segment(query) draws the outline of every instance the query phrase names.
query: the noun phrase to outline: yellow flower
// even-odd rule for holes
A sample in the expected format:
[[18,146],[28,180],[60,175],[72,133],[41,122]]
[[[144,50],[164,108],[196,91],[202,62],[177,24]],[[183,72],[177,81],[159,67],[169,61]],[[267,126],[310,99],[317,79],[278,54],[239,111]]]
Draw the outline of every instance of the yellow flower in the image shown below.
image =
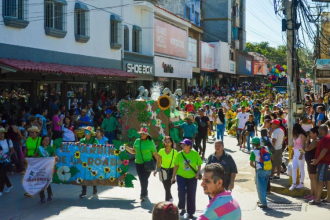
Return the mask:
[[121,152],[120,151],[116,149],[115,151],[114,149],[114,153],[117,157]]
[[108,173],[112,170],[108,167],[105,167],[104,170],[105,173]]
[[157,104],[158,102],[158,107],[162,110],[164,110],[169,109],[171,105],[171,101],[169,97],[166,95],[162,95],[164,96],[160,96],[158,99]]
[[91,173],[91,175],[95,177],[96,176],[98,172],[95,170],[94,169]]
[[82,165],[85,169],[88,165],[86,162],[83,162]]
[[92,167],[88,167],[88,170],[91,171],[92,169]]
[[76,151],[74,155],[74,156],[76,159],[80,158],[81,153],[78,151]]
[[84,181],[83,180],[82,178],[78,178],[77,181],[78,184],[80,184]]
[[101,176],[103,175],[99,176],[99,180],[103,180],[103,176]]
[[122,170],[119,166],[117,169],[117,172],[121,173],[122,171]]
[[118,185],[121,187],[125,187],[125,183],[123,181],[119,181]]
[[110,177],[109,179],[112,183],[113,181],[114,183],[115,179],[114,177]]

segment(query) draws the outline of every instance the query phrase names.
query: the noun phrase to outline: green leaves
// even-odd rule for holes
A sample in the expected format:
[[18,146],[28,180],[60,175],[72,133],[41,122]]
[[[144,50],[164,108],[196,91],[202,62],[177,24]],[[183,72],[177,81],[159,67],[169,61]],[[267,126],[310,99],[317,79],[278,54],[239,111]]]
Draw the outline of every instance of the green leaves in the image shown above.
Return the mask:
[[127,160],[129,160],[130,159],[127,153],[125,151],[119,154],[120,161],[121,160],[122,161],[126,159]]
[[121,174],[127,173],[129,169],[129,166],[125,166],[123,163],[120,167],[122,170]]
[[158,114],[160,113],[160,109],[158,108],[156,111],[157,115]]
[[132,138],[139,138],[140,136],[135,129],[130,129],[129,128],[127,137],[131,139]]
[[166,109],[164,112],[164,114],[168,117],[170,117],[170,109]]
[[53,176],[52,182],[55,183],[59,183],[57,184],[61,183],[61,182],[58,177],[57,173],[55,172],[53,175]]
[[125,178],[125,186],[128,188],[133,188],[134,186],[132,181],[137,179],[131,174],[127,174]]
[[75,176],[76,174],[80,172],[75,166],[72,166],[70,169],[71,176]]

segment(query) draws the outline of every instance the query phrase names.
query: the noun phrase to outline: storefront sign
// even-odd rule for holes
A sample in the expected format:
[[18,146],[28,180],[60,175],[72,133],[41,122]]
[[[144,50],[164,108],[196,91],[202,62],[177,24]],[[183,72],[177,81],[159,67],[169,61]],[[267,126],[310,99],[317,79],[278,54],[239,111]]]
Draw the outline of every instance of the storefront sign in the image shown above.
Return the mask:
[[232,61],[229,61],[229,72],[235,74],[236,72],[236,62]]
[[189,37],[188,42],[188,60],[192,65],[192,67],[197,67],[197,40]]
[[131,73],[142,74],[152,74],[153,68],[153,67],[148,65],[144,65],[128,63],[126,65],[127,68],[127,72]]
[[215,49],[214,45],[209,44],[204,42],[201,42],[201,70],[207,71],[210,72],[214,72],[214,47]]
[[154,29],[155,41],[154,39],[155,52],[172,56],[183,58],[187,58],[187,31],[184,30],[157,19],[155,19],[154,22]]
[[318,59],[317,62],[317,69],[320,70],[330,70],[330,59]]
[[190,62],[173,59],[157,56],[155,56],[155,76],[158,77],[167,77],[182,78],[191,79],[192,77],[192,67]]
[[254,60],[253,76],[254,75],[262,75],[266,76],[267,74],[267,64],[262,61],[260,61]]

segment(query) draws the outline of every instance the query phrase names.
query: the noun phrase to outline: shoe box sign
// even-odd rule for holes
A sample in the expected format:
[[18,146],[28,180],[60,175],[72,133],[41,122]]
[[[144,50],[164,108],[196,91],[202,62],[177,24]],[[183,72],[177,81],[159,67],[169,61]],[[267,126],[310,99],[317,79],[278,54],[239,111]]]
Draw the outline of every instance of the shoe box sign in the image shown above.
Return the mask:
[[131,73],[142,74],[152,74],[153,70],[153,66],[146,65],[142,65],[138,64],[127,63],[126,65],[127,69],[127,72]]

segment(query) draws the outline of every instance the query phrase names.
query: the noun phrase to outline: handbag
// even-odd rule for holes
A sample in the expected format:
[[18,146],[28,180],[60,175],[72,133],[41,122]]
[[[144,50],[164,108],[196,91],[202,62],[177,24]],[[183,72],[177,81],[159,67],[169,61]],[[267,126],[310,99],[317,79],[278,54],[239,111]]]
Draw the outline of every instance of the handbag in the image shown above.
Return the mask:
[[162,182],[166,181],[168,179],[169,175],[169,170],[171,166],[174,156],[174,151],[172,148],[173,153],[172,154],[172,158],[170,163],[169,168],[168,167],[167,169],[161,168],[159,175],[159,180]]
[[142,142],[140,139],[140,146],[141,156],[143,161],[144,167],[147,172],[150,172],[154,171],[156,167],[153,159],[150,161],[144,161],[142,150],[141,143]]
[[[181,153],[184,159],[189,166],[195,173],[196,175],[197,172],[190,164],[187,160],[183,154],[183,152]],[[202,174],[200,173],[199,172],[198,180],[201,180],[202,178]]]

